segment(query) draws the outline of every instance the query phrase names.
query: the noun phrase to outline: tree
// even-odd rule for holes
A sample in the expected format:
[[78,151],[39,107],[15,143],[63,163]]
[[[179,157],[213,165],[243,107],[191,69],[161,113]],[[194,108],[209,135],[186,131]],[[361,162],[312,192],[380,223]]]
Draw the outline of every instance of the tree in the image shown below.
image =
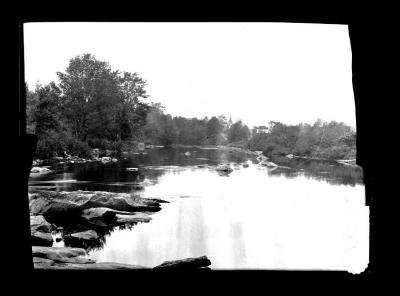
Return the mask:
[[79,139],[85,141],[88,136],[93,137],[102,137],[111,138],[115,133],[115,119],[120,101],[117,71],[112,71],[108,63],[96,59],[90,54],[85,54],[71,59],[65,73],[57,72],[60,82],[60,87],[62,91],[65,104],[65,115],[72,129],[75,136]]
[[220,144],[221,140],[221,135],[220,135],[223,129],[223,125],[220,122],[218,118],[214,116],[207,122],[207,141],[209,145],[216,145]]
[[66,107],[64,115],[72,129],[74,136],[81,140],[103,138],[113,141],[130,139],[134,135],[139,134],[139,130],[145,123],[146,116],[149,111],[148,105],[140,100],[148,97],[145,90],[146,82],[135,73],[113,71],[107,62],[97,60],[92,54],[84,54],[71,59],[65,73],[58,72],[63,101]]
[[44,86],[37,85],[34,93],[28,93],[27,100],[29,101],[27,111],[28,123],[33,132],[37,135],[38,140],[37,147],[37,155],[40,157],[51,158],[55,153],[59,154],[64,152],[65,146],[62,135],[65,130],[65,127],[61,118],[62,106],[60,98],[61,91],[53,81],[49,84]]
[[177,142],[178,132],[175,124],[170,114],[164,115],[164,108],[159,104],[152,104],[151,109],[147,116],[146,123],[144,127],[144,134],[147,141],[153,144],[159,144],[167,146]]
[[119,125],[119,133],[122,139],[126,139],[134,137],[138,139],[142,137],[142,128],[146,123],[146,118],[151,109],[149,105],[141,101],[142,100],[147,98],[148,96],[145,89],[146,81],[144,80],[136,73],[122,72],[119,76],[120,93],[122,100],[122,105],[119,111],[118,123]]
[[34,125],[35,127],[35,134],[40,137],[50,130],[60,131],[61,126],[59,119],[61,110],[60,97],[60,91],[53,81],[50,84],[45,86],[37,85],[36,89],[35,94],[30,94],[31,98],[35,98],[35,101],[28,104],[30,107],[29,111],[30,115],[28,116]]
[[243,125],[242,121],[239,120],[230,126],[228,133],[228,141],[231,143],[239,142],[248,140],[250,135],[250,131],[248,127],[245,125]]
[[36,93],[29,90],[28,86],[25,82],[26,102],[26,108],[27,128],[27,133],[34,134],[35,132],[35,120],[34,118],[35,114],[35,110],[37,106],[38,102],[38,99]]

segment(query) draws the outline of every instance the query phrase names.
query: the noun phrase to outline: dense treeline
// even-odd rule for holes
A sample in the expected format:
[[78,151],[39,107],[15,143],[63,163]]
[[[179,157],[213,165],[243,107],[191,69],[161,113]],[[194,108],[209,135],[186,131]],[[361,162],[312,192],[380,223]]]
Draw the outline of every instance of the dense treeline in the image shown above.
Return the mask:
[[261,150],[268,156],[294,154],[300,156],[330,159],[353,159],[356,155],[356,135],[352,128],[340,122],[331,121],[330,123],[319,120],[312,125],[308,124],[288,125],[278,122],[270,122],[268,133],[262,133],[254,134],[247,146],[252,150]]
[[196,118],[173,117],[165,112],[165,108],[159,103],[147,102],[146,81],[136,73],[113,71],[107,62],[97,60],[92,54],[84,54],[71,59],[65,72],[57,72],[59,84],[52,82],[47,85],[38,85],[32,93],[27,87],[27,112],[28,132],[36,134],[38,138],[37,157],[48,158],[66,153],[84,157],[89,155],[91,148],[110,149],[118,152],[125,146],[134,146],[139,142],[166,146],[171,145],[231,145],[263,151],[268,155],[293,153],[298,155],[331,158],[342,158],[355,156],[355,133],[346,124],[334,122],[326,123],[318,121],[313,125],[303,124],[295,126],[289,126],[276,122],[270,122],[270,127],[267,133],[253,133],[242,121],[231,122],[223,115],[200,119]]

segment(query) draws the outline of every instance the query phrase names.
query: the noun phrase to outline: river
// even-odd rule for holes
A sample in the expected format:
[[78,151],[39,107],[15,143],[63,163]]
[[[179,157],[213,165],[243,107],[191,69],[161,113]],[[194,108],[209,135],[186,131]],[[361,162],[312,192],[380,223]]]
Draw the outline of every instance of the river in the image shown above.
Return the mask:
[[[30,178],[30,188],[53,190],[99,190],[119,192],[127,192],[144,197],[165,199],[170,203],[163,203],[161,211],[154,213],[149,223],[140,223],[131,227],[118,227],[105,236],[101,245],[90,249],[88,256],[100,262],[115,262],[154,266],[165,261],[205,255],[211,260],[213,269],[280,269],[303,270],[346,270],[361,272],[368,265],[369,231],[369,211],[365,204],[365,194],[361,168],[333,163],[286,159],[284,168],[267,168],[259,165],[254,155],[211,148],[154,148],[138,154],[131,154],[115,163],[95,162],[54,166],[50,174]],[[234,170],[229,174],[219,174],[212,165],[231,163]],[[138,173],[130,172],[125,169],[138,167]],[[54,246],[64,245],[62,241]]]

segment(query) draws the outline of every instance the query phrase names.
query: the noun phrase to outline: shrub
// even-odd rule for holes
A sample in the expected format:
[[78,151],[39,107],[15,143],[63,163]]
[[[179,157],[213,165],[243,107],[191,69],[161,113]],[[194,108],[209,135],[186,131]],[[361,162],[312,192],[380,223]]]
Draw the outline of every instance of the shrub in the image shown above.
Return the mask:
[[71,155],[75,156],[84,157],[89,157],[90,155],[90,149],[87,143],[79,140],[74,137],[70,135],[64,139],[65,142],[66,152]]
[[40,158],[48,159],[56,155],[62,155],[65,149],[65,145],[61,135],[57,132],[53,130],[50,130],[45,133],[41,135],[38,139],[36,150],[36,156]]

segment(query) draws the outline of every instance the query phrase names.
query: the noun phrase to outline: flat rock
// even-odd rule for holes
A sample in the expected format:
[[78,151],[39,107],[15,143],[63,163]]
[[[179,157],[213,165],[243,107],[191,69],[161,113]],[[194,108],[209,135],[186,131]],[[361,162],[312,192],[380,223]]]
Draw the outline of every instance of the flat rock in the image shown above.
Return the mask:
[[40,191],[42,192],[32,194],[30,198],[29,205],[31,215],[47,215],[60,214],[73,211],[77,211],[80,209],[80,205],[76,203],[61,199],[55,197],[57,193],[49,191]]
[[80,214],[83,210],[93,208],[103,207],[119,211],[137,212],[138,211],[149,211],[154,212],[160,210],[160,200],[156,200],[144,198],[135,197],[127,193],[118,193],[99,191],[81,191],[65,192],[45,191],[38,191],[30,196],[30,210],[32,215],[57,215],[74,212]]
[[46,221],[44,217],[41,215],[34,216],[32,215],[31,214],[30,219],[31,231],[39,231],[43,232],[48,233],[50,232],[52,227],[50,223]]
[[86,251],[84,249],[80,248],[58,247],[33,246],[32,247],[32,253],[33,257],[38,257],[48,259],[55,261],[60,261],[62,262],[66,260],[68,261],[68,258],[72,258],[86,255]]
[[34,168],[33,166],[30,172],[32,174],[44,174],[49,173],[52,171],[48,168],[44,167],[39,167],[35,166]]
[[97,233],[93,230],[88,230],[86,231],[78,232],[70,234],[71,237],[77,239],[87,241],[97,240],[99,237]]
[[47,269],[51,268],[51,267],[54,263],[54,261],[49,259],[38,257],[33,257],[33,262],[35,270],[36,269]]
[[112,219],[116,217],[116,214],[127,215],[134,214],[131,212],[123,211],[119,211],[104,207],[96,207],[98,208],[94,208],[84,209],[82,212],[82,217],[88,220],[99,219],[103,219],[107,220],[108,219]]
[[136,265],[125,264],[109,262],[93,263],[89,264],[69,263],[60,263],[54,262],[50,263],[37,261],[37,263],[34,262],[34,269],[69,270],[139,270],[151,270],[150,268],[142,266]]
[[211,265],[211,261],[205,256],[200,257],[183,259],[181,260],[167,261],[153,268],[155,270],[187,270],[198,269],[207,267]]

